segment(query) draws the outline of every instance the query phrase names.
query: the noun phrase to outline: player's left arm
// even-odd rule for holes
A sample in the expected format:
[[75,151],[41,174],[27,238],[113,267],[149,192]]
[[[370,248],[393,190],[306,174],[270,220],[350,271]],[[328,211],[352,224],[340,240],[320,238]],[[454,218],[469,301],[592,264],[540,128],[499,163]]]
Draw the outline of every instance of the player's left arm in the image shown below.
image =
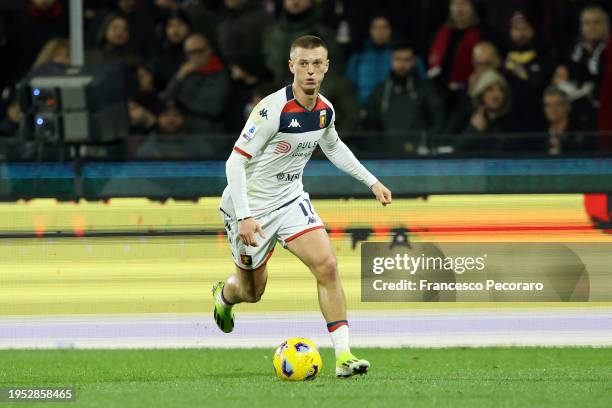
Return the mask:
[[373,175],[364,167],[341,139],[340,139],[333,122],[320,140],[320,147],[331,162],[338,168],[368,186],[372,191],[378,201],[384,206],[392,202],[392,195],[390,190],[386,187]]

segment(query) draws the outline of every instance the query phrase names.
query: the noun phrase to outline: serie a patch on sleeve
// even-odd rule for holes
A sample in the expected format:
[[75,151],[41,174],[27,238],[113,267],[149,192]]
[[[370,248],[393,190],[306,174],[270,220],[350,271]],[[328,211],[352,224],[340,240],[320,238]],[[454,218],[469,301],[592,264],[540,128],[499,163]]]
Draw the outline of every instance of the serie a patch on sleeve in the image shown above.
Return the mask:
[[242,133],[242,138],[246,139],[248,141],[252,140],[254,137],[257,130],[258,129],[256,125],[252,124],[248,124],[250,125],[247,125],[246,129],[247,130]]

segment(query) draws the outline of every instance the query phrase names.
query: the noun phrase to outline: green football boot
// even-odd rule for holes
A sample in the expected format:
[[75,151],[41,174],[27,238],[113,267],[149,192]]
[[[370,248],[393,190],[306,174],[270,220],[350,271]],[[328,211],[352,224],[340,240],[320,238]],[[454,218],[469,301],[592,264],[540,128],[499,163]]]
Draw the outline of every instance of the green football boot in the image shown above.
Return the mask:
[[341,378],[349,378],[355,375],[367,374],[370,364],[367,360],[359,359],[349,352],[343,352],[336,358],[336,377]]
[[225,282],[221,281],[213,285],[212,292],[214,299],[214,309],[213,313],[214,319],[216,323],[220,330],[226,333],[232,332],[234,327],[234,314],[232,310],[232,306],[224,306],[220,301],[221,294],[225,284]]

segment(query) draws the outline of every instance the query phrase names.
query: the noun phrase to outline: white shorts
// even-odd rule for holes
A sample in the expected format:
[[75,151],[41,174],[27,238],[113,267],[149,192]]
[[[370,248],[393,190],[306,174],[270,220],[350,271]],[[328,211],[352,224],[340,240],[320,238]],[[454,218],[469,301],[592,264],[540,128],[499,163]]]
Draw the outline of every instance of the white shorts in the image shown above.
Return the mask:
[[221,213],[231,249],[233,260],[240,269],[250,270],[255,269],[266,263],[274,250],[277,240],[286,248],[288,242],[312,230],[324,228],[323,224],[310,201],[308,193],[303,194],[279,208],[261,216],[255,218],[264,231],[265,239],[256,232],[255,237],[259,247],[247,246],[242,242],[238,233],[238,222],[236,218],[231,216],[221,209]]

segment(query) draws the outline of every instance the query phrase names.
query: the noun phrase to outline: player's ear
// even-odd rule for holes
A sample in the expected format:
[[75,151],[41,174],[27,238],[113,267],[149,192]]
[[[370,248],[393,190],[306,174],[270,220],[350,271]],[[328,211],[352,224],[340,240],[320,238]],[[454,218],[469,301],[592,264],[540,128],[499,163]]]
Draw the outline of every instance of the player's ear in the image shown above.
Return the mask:
[[294,69],[293,64],[291,59],[289,59],[288,62],[289,69],[292,74],[296,73],[294,71]]
[[325,69],[325,73],[327,73],[329,69],[330,63],[329,59],[326,60]]

